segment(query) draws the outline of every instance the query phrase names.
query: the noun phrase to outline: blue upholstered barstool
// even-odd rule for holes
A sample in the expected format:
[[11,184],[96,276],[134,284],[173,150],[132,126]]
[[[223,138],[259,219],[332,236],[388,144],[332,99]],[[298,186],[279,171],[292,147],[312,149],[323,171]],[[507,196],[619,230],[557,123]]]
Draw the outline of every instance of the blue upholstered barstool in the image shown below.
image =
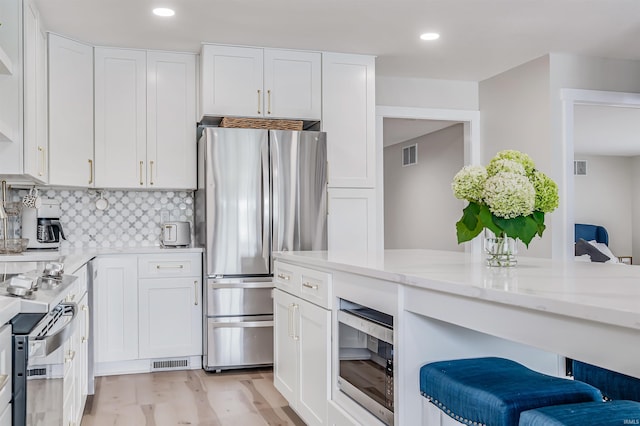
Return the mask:
[[555,406],[539,408],[523,412],[520,419],[519,426],[580,426],[584,425],[613,426],[628,424],[640,424],[640,383],[639,379],[589,364],[574,360],[572,367],[575,380],[588,383],[600,389],[604,397],[613,401],[607,402],[596,402]]
[[551,405],[598,401],[602,401],[602,396],[599,390],[592,386],[578,381],[551,376],[536,372],[516,362],[504,358],[488,357],[435,362],[424,365],[420,370],[420,393],[444,413],[458,422],[469,425],[512,426],[517,425],[522,411]]

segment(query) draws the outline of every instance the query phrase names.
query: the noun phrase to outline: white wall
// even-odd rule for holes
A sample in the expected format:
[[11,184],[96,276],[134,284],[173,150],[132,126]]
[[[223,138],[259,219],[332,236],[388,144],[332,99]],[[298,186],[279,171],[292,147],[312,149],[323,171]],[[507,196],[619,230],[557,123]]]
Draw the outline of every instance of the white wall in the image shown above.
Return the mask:
[[[636,253],[633,259],[633,264],[640,265],[640,186],[634,185],[632,188],[633,192],[632,223],[632,228],[636,231],[632,233],[632,253]],[[631,159],[632,165],[632,182],[640,182],[640,156],[636,156]]]
[[[425,136],[384,148],[384,192],[385,196],[384,217],[384,227],[385,249],[412,248],[454,250],[463,251],[465,246],[458,245],[456,239],[455,224],[462,214],[464,203],[454,197],[451,190],[451,180],[464,164],[464,151],[463,124],[458,124]],[[402,147],[418,143],[418,163],[412,166],[402,167]]]
[[[499,151],[506,149],[515,149],[529,154],[535,162],[538,169],[552,176],[552,162],[550,140],[549,57],[544,56],[483,81],[479,85],[481,124],[482,156],[484,165]],[[526,256],[551,257],[551,218],[548,214],[545,220],[547,228],[542,238],[534,238],[527,249],[523,246],[519,247],[519,253]]]
[[619,156],[603,156],[583,155],[576,153],[575,160],[587,160],[587,176],[574,176],[574,218],[576,223],[582,223],[600,225],[605,227],[609,234],[609,247],[616,256],[632,256],[632,250],[634,229],[633,220],[634,191],[640,193],[640,189],[634,190],[633,170],[634,158]]
[[376,105],[448,109],[478,110],[478,82],[465,81],[430,79],[390,77],[381,76],[376,76]]

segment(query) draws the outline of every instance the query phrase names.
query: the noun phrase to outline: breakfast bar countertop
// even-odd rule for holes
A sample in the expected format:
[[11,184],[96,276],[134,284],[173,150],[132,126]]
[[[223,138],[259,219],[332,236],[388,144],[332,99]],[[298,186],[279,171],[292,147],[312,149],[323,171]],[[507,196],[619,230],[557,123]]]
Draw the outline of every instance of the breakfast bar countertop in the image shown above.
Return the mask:
[[518,266],[505,268],[492,268],[484,265],[480,256],[459,252],[431,250],[386,250],[380,253],[336,253],[320,251],[277,253],[277,260],[294,262],[314,267],[321,267],[391,281],[406,286],[425,289],[576,318],[640,330],[640,267],[624,265],[582,262],[557,262],[547,259],[518,257]]

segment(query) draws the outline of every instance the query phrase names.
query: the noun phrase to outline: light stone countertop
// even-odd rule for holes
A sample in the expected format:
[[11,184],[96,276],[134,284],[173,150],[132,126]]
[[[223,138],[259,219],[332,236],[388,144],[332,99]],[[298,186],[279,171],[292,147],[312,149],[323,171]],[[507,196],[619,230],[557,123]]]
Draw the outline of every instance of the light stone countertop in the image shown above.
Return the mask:
[[[72,274],[96,256],[105,255],[144,254],[191,253],[202,253],[204,249],[191,247],[181,248],[163,248],[155,246],[153,247],[121,248],[102,248],[96,249],[52,251],[28,251],[20,254],[0,256],[0,281],[4,274],[11,274],[22,273],[36,270],[43,271],[47,262],[55,261],[64,262],[64,270],[66,274]],[[5,323],[19,312],[20,306],[19,299],[0,295],[0,325]]]
[[318,267],[376,278],[408,286],[425,289],[539,311],[640,330],[640,267],[627,265],[580,262],[556,262],[546,259],[518,257],[518,266],[511,268],[490,268],[485,266],[479,257],[459,252],[428,250],[386,250],[377,254],[313,252],[296,252],[276,253],[276,259],[313,267]]

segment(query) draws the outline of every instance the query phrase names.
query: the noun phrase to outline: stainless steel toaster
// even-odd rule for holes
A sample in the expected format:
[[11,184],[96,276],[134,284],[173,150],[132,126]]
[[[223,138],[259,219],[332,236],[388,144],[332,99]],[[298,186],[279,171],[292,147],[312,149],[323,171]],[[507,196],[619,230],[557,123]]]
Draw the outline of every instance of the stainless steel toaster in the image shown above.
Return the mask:
[[161,246],[189,246],[191,242],[191,237],[190,222],[177,221],[175,222],[166,222],[162,224],[161,237]]

